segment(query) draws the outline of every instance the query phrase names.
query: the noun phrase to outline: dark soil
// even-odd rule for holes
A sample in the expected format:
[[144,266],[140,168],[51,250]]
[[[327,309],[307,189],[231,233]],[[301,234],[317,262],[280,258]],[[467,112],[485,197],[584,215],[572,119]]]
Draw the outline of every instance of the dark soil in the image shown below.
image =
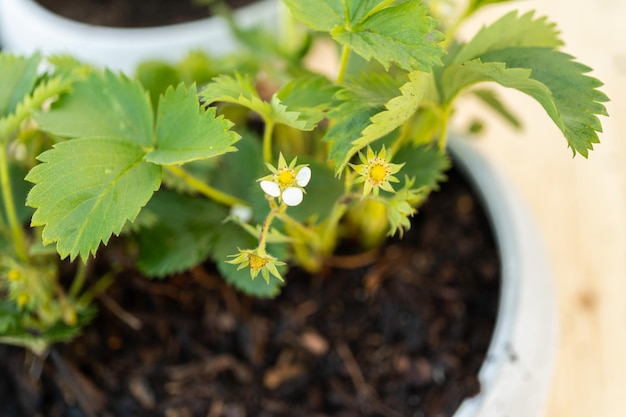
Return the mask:
[[[192,21],[207,17],[211,15],[209,7],[193,0],[35,0],[41,5],[57,14],[73,20],[104,26],[119,27],[150,27]],[[254,2],[256,0],[225,0],[225,4],[232,8],[240,7]]]
[[[292,269],[282,295],[274,300],[253,300],[236,293],[220,279],[209,264],[162,281],[149,281],[132,272],[123,273],[101,301],[99,317],[72,344],[56,346],[45,362],[38,362],[20,349],[0,346],[0,415],[7,417],[55,416],[74,417],[92,416],[239,417],[266,416],[280,417],[329,416],[338,417],[375,416],[438,417],[451,416],[463,399],[480,391],[477,375],[491,338],[498,301],[500,270],[498,256],[483,213],[467,185],[453,171],[448,182],[424,206],[403,241],[391,240],[381,253],[335,259],[334,264],[370,260],[366,266],[329,269],[323,276],[312,277]],[[43,366],[39,382],[29,376],[28,368]],[[120,304],[133,319],[123,320],[114,312]],[[141,325],[137,331],[129,325]]]

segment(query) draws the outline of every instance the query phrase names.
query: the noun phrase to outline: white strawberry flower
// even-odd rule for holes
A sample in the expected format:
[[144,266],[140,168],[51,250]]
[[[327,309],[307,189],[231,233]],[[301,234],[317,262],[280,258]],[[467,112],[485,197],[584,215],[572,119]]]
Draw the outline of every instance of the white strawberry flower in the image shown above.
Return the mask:
[[287,206],[297,206],[302,202],[304,194],[304,188],[309,182],[311,178],[311,169],[305,165],[300,165],[296,166],[296,157],[288,166],[281,152],[279,156],[279,161],[277,169],[270,164],[267,164],[268,169],[273,173],[260,179],[260,186],[265,193],[271,197],[280,198]]

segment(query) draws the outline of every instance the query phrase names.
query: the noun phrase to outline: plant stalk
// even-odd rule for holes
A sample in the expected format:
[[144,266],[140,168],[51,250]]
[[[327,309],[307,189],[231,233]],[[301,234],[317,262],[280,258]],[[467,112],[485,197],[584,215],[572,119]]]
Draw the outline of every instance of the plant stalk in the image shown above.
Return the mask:
[[236,197],[216,189],[203,182],[187,172],[178,165],[166,165],[163,167],[182,180],[197,191],[209,198],[219,203],[229,206],[239,205],[248,206],[248,203]]
[[322,253],[327,254],[333,249],[333,244],[336,237],[334,232],[337,228],[340,221],[346,212],[348,208],[348,204],[344,202],[336,202],[334,205],[330,215],[327,220],[326,224],[324,226],[324,231],[321,235],[321,249]]
[[263,158],[266,163],[270,163],[273,161],[272,152],[272,141],[274,126],[274,121],[267,119],[265,119],[265,129],[263,139]]
[[86,279],[88,269],[88,265],[89,259],[85,262],[78,262],[77,269],[74,279],[68,293],[68,296],[73,299],[77,299],[79,294],[82,289]]
[[8,164],[7,151],[6,146],[0,146],[0,182],[7,220],[9,224],[16,253],[19,258],[23,261],[27,261],[28,258],[25,239],[22,227],[17,217],[13,195]]
[[268,214],[264,221],[259,235],[259,239],[258,250],[260,254],[265,254],[265,252],[267,241],[267,237],[269,233],[269,229],[273,219],[281,208],[282,207],[272,207],[272,210]]
[[448,128],[450,115],[452,110],[452,106],[446,106],[443,111],[441,117],[441,128],[439,134],[438,147],[441,152],[446,152],[447,143],[448,135]]
[[342,84],[345,78],[347,70],[351,49],[348,45],[344,45],[342,50],[339,69],[336,82],[338,84]]

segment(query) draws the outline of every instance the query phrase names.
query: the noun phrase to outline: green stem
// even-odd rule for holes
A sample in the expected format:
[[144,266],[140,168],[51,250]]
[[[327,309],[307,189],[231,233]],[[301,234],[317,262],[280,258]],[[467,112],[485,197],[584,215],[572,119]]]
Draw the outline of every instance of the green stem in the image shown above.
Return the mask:
[[274,121],[267,119],[265,121],[265,129],[263,139],[263,157],[265,162],[270,163],[273,161],[272,152],[272,140],[274,125]]
[[77,304],[81,306],[89,306],[93,301],[96,297],[105,292],[108,287],[114,283],[115,279],[115,274],[119,271],[110,271],[97,280],[89,289],[84,292],[78,300]]
[[334,205],[332,210],[324,227],[324,231],[321,235],[322,239],[321,246],[321,250],[323,253],[327,253],[331,251],[334,247],[334,243],[336,239],[335,231],[339,222],[346,212],[348,207],[347,203],[341,202],[336,202]]
[[79,294],[83,287],[86,280],[88,266],[87,262],[82,262],[78,261],[77,271],[71,286],[68,293],[68,296],[73,299],[77,299]]
[[260,232],[259,237],[258,251],[260,255],[264,255],[266,253],[265,251],[267,242],[267,238],[271,224],[274,218],[282,207],[282,206],[278,207],[272,207],[272,210],[268,214],[264,221]]
[[340,61],[340,64],[337,79],[337,84],[342,84],[344,80],[347,70],[351,49],[348,45],[343,45]]
[[301,233],[311,239],[311,244],[316,246],[318,239],[319,241],[319,236],[310,229],[305,226],[301,223],[294,219],[294,218],[283,212],[278,215],[278,218],[287,225],[299,230]]
[[23,261],[27,261],[28,258],[23,230],[21,225],[17,217],[10,178],[6,146],[0,144],[0,186],[2,189],[2,194],[7,218],[11,232],[17,256]]
[[441,115],[440,124],[440,129],[438,143],[438,147],[441,152],[445,152],[447,144],[448,134],[449,121],[452,109],[452,106],[446,106],[443,111]]
[[174,175],[183,180],[187,184],[205,196],[217,202],[228,206],[239,205],[248,206],[248,203],[236,197],[216,189],[203,182],[190,174],[177,165],[165,165],[164,168]]

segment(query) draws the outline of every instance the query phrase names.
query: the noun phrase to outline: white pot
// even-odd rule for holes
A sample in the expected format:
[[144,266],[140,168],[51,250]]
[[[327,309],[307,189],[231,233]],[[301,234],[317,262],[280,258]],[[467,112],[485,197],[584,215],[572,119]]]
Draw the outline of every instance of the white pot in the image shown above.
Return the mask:
[[[220,17],[211,17],[191,22],[158,27],[140,28],[118,28],[90,25],[65,18],[51,12],[32,0],[0,0],[0,43],[7,51],[22,54],[30,54],[38,50],[45,55],[56,53],[67,53],[92,64],[130,72],[134,71],[138,63],[147,59],[157,59],[175,62],[181,59],[192,49],[203,50],[213,54],[221,54],[235,50],[236,43],[225,20]],[[264,23],[269,26],[278,19],[279,2],[275,0],[263,0],[238,9],[234,13],[235,20],[244,27]]]
[[528,213],[517,195],[498,170],[468,141],[452,138],[450,145],[451,152],[456,158],[456,165],[468,178],[481,198],[493,228],[500,255],[502,270],[501,298],[494,332],[488,352],[479,374],[482,389],[480,394],[463,402],[453,417],[541,417],[544,412],[556,356],[558,326],[555,293],[551,273],[544,248]]

